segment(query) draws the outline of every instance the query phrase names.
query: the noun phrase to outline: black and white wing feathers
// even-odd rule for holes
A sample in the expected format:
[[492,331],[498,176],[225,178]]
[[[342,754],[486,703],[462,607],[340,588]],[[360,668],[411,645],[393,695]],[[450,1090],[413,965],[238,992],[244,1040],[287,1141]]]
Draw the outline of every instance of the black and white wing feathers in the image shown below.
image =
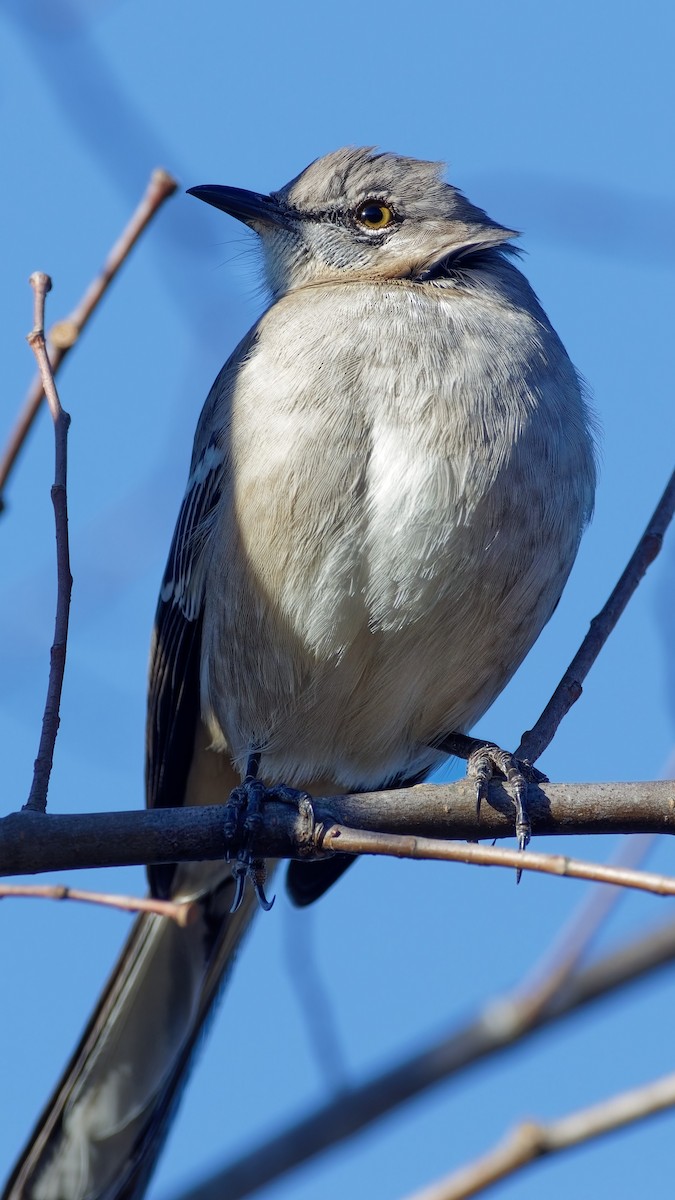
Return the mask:
[[[146,800],[149,807],[180,806],[183,802],[200,712],[200,664],[205,575],[208,558],[209,536],[222,492],[223,476],[223,454],[214,431],[200,450],[196,445],[191,471],[171,545],[156,612],[151,648],[146,739]],[[149,871],[153,892],[166,895],[174,867],[163,866]]]

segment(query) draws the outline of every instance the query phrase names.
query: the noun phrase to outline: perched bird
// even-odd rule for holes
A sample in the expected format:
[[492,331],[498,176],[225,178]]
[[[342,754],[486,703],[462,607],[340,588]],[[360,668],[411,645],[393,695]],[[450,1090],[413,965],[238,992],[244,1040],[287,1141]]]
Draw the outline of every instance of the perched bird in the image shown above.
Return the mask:
[[[151,806],[225,802],[252,763],[262,783],[298,786],[315,794],[384,788],[421,778],[442,760],[444,738],[469,731],[509,680],[556,607],[593,505],[595,474],[591,422],[575,370],[509,249],[513,234],[443,181],[439,164],[347,147],[318,160],[271,196],[220,186],[197,187],[192,193],[244,222],[260,236],[271,302],[219,372],[198,423],[187,487],[160,594],[151,655],[147,749],[147,801]],[[248,886],[235,913],[236,865],[211,863],[152,869],[149,878],[156,894],[198,897],[201,920],[185,930],[155,915],[139,919],[83,1039],[6,1190],[5,1200],[125,1200],[142,1196],[158,1153],[200,1028],[258,902]],[[299,903],[318,896],[345,863],[292,864],[289,889]]]

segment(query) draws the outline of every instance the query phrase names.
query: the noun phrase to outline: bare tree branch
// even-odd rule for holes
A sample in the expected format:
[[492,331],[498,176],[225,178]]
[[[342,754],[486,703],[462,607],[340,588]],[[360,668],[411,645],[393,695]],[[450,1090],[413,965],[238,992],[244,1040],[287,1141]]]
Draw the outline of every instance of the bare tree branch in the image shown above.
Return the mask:
[[588,862],[566,856],[451,842],[412,835],[399,835],[350,829],[336,824],[322,837],[321,848],[355,855],[372,854],[421,860],[455,862],[470,865],[496,866],[617,885],[664,896],[675,895],[675,877]]
[[[0,820],[0,875],[33,874],[49,871],[167,862],[214,861],[238,850],[244,837],[225,838],[223,805],[70,815],[15,812]],[[322,841],[336,825],[343,829],[339,838],[332,835],[331,851],[339,844],[347,852],[347,837],[363,831],[363,841],[349,843],[366,853],[409,853],[396,841],[375,846],[370,835],[446,839],[438,844],[444,855],[449,839],[493,839],[513,836],[513,803],[502,783],[491,782],[488,801],[477,820],[473,782],[462,780],[446,785],[423,784],[407,789],[313,799],[316,828],[308,833],[306,818],[290,805],[271,801],[265,804],[262,827],[255,840],[255,854],[264,857],[316,857],[326,852]],[[561,834],[675,832],[675,780],[638,783],[547,784],[530,788],[528,800],[536,835]],[[487,847],[461,846],[456,855],[487,861]],[[604,881],[623,882],[610,868],[599,866]],[[525,865],[515,850],[513,861]],[[508,861],[496,855],[501,865]]]
[[411,1195],[408,1200],[465,1200],[537,1160],[606,1134],[675,1106],[675,1072],[643,1086],[614,1096],[607,1100],[547,1124],[527,1120],[518,1125],[501,1144],[484,1156],[434,1184]]
[[48,687],[38,752],[35,762],[32,784],[25,809],[45,813],[55,744],[60,720],[59,711],[65,667],[72,581],[69,552],[67,498],[67,439],[71,416],[61,407],[46,347],[44,333],[44,317],[45,299],[52,286],[50,276],[36,271],[29,279],[34,292],[34,327],[27,339],[37,359],[43,387],[53,419],[55,436],[55,479],[51,494],[55,517],[57,576],[57,595],[54,640],[51,649]]
[[660,552],[664,536],[675,510],[675,472],[673,472],[661,498],[630,560],[602,610],[591,621],[589,631],[541,715],[531,730],[525,732],[515,753],[516,758],[533,763],[550,744],[563,718],[582,693],[582,684],[601,650],[650,565]]
[[573,975],[543,1009],[537,1010],[520,991],[490,1000],[475,1018],[418,1053],[401,1060],[395,1066],[341,1091],[340,1095],[287,1126],[205,1180],[173,1196],[171,1200],[240,1200],[298,1165],[342,1141],[421,1092],[481,1062],[484,1058],[513,1048],[539,1030],[675,961],[675,920],[622,945]]
[[182,927],[192,923],[196,915],[196,905],[191,902],[175,902],[96,892],[74,888],[64,885],[13,885],[0,883],[0,900],[7,898],[30,898],[78,901],[128,912],[146,912],[170,918]]
[[[164,170],[160,168],[153,171],[144,196],[121,235],[112,248],[100,273],[89,286],[78,304],[68,317],[56,323],[49,334],[49,355],[54,375],[83,330],[106,291],[136,242],[165,200],[175,192],[178,183]],[[0,461],[0,513],[3,509],[6,484],[40,407],[44,392],[42,379],[39,375],[32,385]]]

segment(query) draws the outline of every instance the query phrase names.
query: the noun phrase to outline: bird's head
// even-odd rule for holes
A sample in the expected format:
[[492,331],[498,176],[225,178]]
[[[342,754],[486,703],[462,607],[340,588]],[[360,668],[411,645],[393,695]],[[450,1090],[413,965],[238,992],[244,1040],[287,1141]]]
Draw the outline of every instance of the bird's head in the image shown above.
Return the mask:
[[220,185],[205,185],[189,189],[190,193],[246,223],[261,237],[268,283],[275,298],[296,287],[341,280],[429,279],[441,268],[476,251],[498,246],[518,235],[496,223],[442,178],[443,164],[406,158],[365,148],[344,148],[315,161],[286,186],[268,195]]

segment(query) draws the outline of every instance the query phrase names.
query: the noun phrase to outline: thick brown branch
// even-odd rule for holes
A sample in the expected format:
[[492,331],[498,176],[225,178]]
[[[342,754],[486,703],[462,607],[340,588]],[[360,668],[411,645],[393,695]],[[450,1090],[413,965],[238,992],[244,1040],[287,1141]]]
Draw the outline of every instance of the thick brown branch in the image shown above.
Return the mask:
[[674,472],[630,560],[602,610],[592,620],[587,634],[548,703],[532,729],[524,733],[516,753],[518,759],[534,763],[551,742],[562,719],[581,695],[584,680],[647,570],[660,551],[665,533],[675,513],[675,476]]
[[[75,343],[117,273],[145,228],[164,202],[177,188],[177,183],[164,169],[156,169],[152,174],[144,196],[123,232],[112,248],[100,273],[89,286],[79,303],[67,318],[58,322],[49,333],[49,357],[55,374],[69,351]],[[39,374],[32,385],[0,461],[0,513],[4,506],[3,501],[7,481],[29,433],[44,396],[43,382]]]
[[55,478],[51,493],[55,517],[57,575],[57,595],[54,639],[51,650],[48,687],[39,745],[30,792],[25,808],[37,812],[45,812],[55,744],[60,720],[59,711],[65,668],[72,582],[69,553],[67,499],[67,440],[70,417],[62,408],[56,388],[44,338],[44,310],[46,294],[51,290],[51,279],[45,274],[37,271],[29,279],[34,291],[34,327],[28,339],[37,361],[44,390],[54,422],[55,440]]
[[[239,848],[238,842],[225,840],[222,806],[217,806],[74,815],[46,815],[22,811],[0,819],[0,875],[166,862],[216,860]],[[388,833],[447,839],[499,839],[513,836],[513,804],[503,784],[491,783],[488,803],[481,808],[480,822],[476,817],[474,784],[463,780],[447,785],[422,784],[414,788],[316,799],[313,803],[319,834],[335,824],[380,834]],[[529,801],[535,835],[675,832],[675,780],[638,783],[550,784],[530,788]],[[262,826],[255,852],[268,857],[298,857],[316,850],[316,840],[308,848],[304,823],[293,808],[286,804],[267,803]]]
[[279,1132],[196,1186],[175,1196],[173,1200],[240,1200],[289,1170],[342,1141],[421,1092],[481,1062],[485,1058],[512,1048],[534,1033],[675,960],[675,922],[671,922],[647,935],[635,939],[574,974],[543,1009],[530,1006],[527,995],[517,994],[494,998],[473,1020],[387,1070],[340,1092],[339,1096]]

